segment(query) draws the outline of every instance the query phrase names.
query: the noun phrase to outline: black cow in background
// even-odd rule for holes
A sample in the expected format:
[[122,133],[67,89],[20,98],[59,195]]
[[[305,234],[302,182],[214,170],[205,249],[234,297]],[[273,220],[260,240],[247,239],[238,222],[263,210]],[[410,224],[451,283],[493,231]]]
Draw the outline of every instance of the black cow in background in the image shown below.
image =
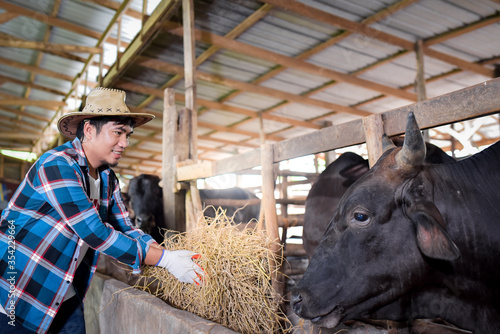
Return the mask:
[[[311,258],[323,235],[336,209],[341,198],[348,188],[357,180],[367,173],[369,169],[369,165],[368,161],[357,154],[352,152],[346,152],[333,162],[322,172],[314,183],[306,199],[303,229],[303,246],[309,259]],[[426,143],[426,156],[425,163],[436,164],[440,164],[450,162],[454,162],[455,160],[438,147],[430,143]],[[396,137],[391,139],[397,147],[401,147],[404,141],[404,137]]]
[[[155,175],[145,174],[141,174],[130,181],[127,194],[131,217],[137,227],[149,234],[156,240],[161,243],[164,239],[161,230],[167,227],[164,221],[163,206],[163,195],[159,177]],[[228,189],[200,189],[200,198],[204,207],[204,199],[257,199],[259,198],[249,191],[241,188],[230,188]],[[220,206],[226,211],[226,215],[230,218],[233,217],[235,223],[247,223],[253,219],[259,219],[260,204],[239,208],[232,206]],[[208,217],[215,217],[215,210],[209,207],[204,211],[204,215]]]
[[[215,211],[218,207],[218,205],[208,206],[204,203],[204,200],[213,199],[223,199],[246,200],[258,200],[258,197],[250,191],[242,188],[234,187],[235,188],[221,189],[200,189],[199,191],[202,204],[206,208],[204,211],[204,215],[208,217],[215,217],[216,212]],[[254,219],[258,220],[260,211],[260,203],[255,205],[249,205],[244,207],[228,206],[221,206],[226,212],[227,217],[233,218],[234,223],[238,224],[241,223],[247,223]]]
[[129,183],[127,195],[128,196],[131,218],[137,227],[152,236],[159,243],[163,242],[164,238],[161,232],[166,226],[164,221],[162,193],[161,187],[159,185],[160,179],[157,175],[142,174],[137,177],[133,178]]

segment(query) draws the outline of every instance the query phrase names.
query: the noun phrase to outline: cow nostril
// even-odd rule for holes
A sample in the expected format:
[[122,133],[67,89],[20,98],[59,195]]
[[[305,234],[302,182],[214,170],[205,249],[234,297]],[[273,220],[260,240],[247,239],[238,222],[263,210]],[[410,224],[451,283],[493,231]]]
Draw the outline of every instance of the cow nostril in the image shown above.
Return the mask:
[[299,314],[301,310],[302,303],[302,299],[301,295],[297,293],[293,293],[291,296],[291,298],[290,303],[292,307],[294,312],[297,314]]

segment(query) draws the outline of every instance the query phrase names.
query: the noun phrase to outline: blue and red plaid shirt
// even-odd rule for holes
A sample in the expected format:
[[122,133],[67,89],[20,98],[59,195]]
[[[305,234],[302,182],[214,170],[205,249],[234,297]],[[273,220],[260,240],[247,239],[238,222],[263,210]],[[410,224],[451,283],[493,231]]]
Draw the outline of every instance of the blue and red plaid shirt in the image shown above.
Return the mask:
[[[96,268],[99,251],[133,267],[133,273],[139,273],[141,265],[153,239],[132,225],[122,199],[119,184],[112,170],[107,167],[99,169],[101,180],[101,200],[98,212],[88,196],[88,172],[86,159],[80,141],[76,139],[45,153],[32,167],[11,199],[0,220],[0,303],[7,312],[14,310],[16,320],[22,323],[23,327],[38,333],[46,333],[64,299],[68,287],[72,283],[79,296],[84,297]],[[90,246],[80,266],[76,268],[77,262],[83,242]]]

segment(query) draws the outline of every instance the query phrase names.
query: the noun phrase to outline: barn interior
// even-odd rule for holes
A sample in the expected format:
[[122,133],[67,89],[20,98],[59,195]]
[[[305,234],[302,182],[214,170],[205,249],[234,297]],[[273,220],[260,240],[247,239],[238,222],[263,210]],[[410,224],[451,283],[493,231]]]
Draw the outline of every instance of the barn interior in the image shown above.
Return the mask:
[[[3,189],[0,198],[5,203],[36,157],[68,140],[57,131],[57,121],[61,115],[80,109],[88,93],[97,86],[123,89],[127,95],[127,104],[132,110],[155,114],[155,120],[134,130],[130,144],[115,171],[126,186],[130,179],[142,173],[161,175],[165,170],[164,154],[166,91],[171,91],[175,108],[194,110],[190,141],[194,148],[193,159],[201,166],[226,166],[240,157],[250,157],[264,145],[293,144],[297,153],[275,160],[276,205],[281,237],[287,243],[300,245],[300,229],[305,199],[312,183],[325,166],[343,152],[354,151],[367,158],[369,153],[364,139],[335,143],[314,142],[315,134],[344,126],[344,135],[373,116],[385,117],[386,113],[465,90],[470,93],[455,101],[454,111],[440,110],[426,114],[425,138],[456,158],[466,157],[498,141],[500,137],[499,107],[469,108],[485,101],[470,88],[494,81],[500,70],[500,0],[262,0],[43,0],[0,0],[0,180]],[[198,186],[212,188],[238,186],[248,187],[262,197],[261,173],[259,161],[237,168],[213,168],[214,173],[198,173]],[[294,255],[303,253],[291,246],[288,251]]]

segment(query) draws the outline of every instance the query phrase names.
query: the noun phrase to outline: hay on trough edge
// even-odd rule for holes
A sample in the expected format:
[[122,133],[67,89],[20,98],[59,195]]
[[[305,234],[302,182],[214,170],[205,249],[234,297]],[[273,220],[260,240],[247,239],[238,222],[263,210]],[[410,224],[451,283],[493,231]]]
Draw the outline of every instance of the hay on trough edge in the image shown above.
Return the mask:
[[[276,254],[271,250],[276,242],[268,237],[265,232],[254,229],[238,229],[219,207],[215,218],[201,217],[196,228],[186,233],[164,233],[169,235],[161,245],[170,250],[187,249],[201,254],[201,258],[195,261],[205,270],[206,276],[202,285],[181,283],[165,269],[151,266],[145,268],[135,287],[152,293],[174,307],[188,311],[241,333],[264,333],[287,332],[291,322],[280,309],[281,298],[275,292],[271,285],[271,276],[276,274],[282,262],[282,254]],[[150,285],[155,285],[155,289],[149,289]]]

